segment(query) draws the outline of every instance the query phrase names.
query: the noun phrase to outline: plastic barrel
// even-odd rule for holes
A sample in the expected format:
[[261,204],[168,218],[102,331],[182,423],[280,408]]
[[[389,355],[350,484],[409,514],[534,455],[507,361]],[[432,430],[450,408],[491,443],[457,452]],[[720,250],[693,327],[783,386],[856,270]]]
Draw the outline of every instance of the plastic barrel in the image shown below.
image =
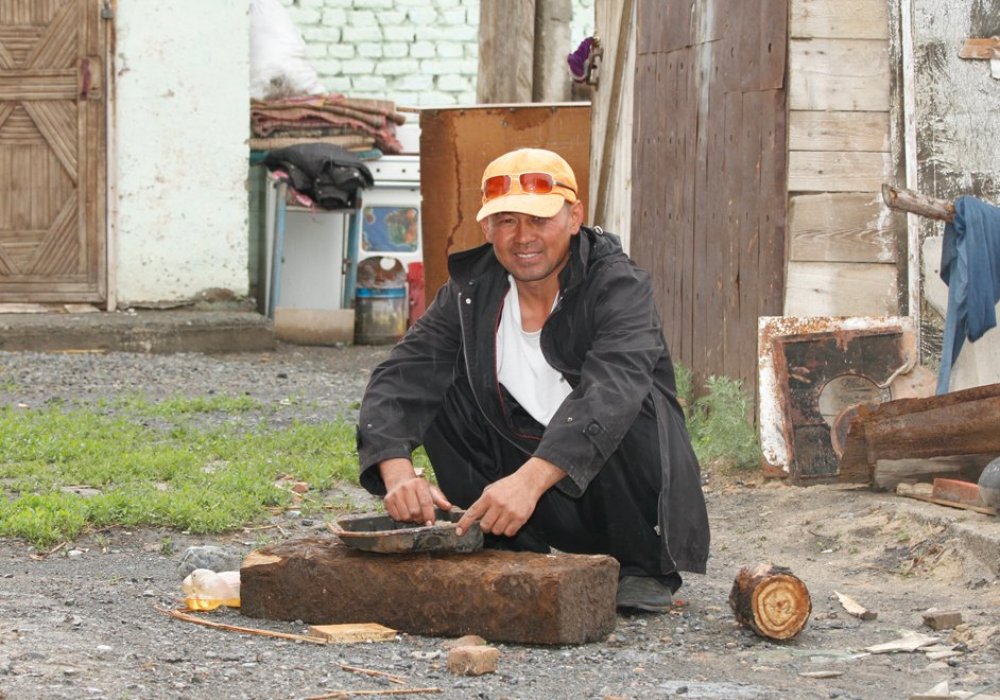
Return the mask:
[[380,345],[393,344],[400,340],[406,331],[408,314],[408,300],[405,286],[372,288],[359,286],[356,290],[355,309],[355,345]]

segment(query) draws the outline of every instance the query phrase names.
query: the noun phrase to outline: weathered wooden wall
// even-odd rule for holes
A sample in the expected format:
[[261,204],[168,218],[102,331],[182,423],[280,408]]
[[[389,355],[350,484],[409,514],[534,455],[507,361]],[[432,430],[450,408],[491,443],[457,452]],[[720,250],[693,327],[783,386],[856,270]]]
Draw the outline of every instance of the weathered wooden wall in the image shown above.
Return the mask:
[[887,0],[791,0],[789,29],[788,146],[789,237],[788,272],[784,314],[791,316],[877,316],[900,312],[901,287],[899,261],[906,259],[900,246],[906,242],[900,216],[891,214],[881,201],[880,184],[894,181],[898,153],[893,154],[891,113],[892,76],[889,47],[890,26]]
[[742,379],[751,392],[757,384],[757,316],[782,314],[784,296],[786,189],[786,65],[788,0],[697,0],[689,3],[637,0],[637,43],[634,94],[633,182],[630,253],[653,276],[658,302],[673,357],[701,375],[720,374]]
[[608,0],[595,5],[595,29],[603,44],[603,57],[599,70],[599,79],[592,93],[591,168],[590,207],[588,221],[620,236],[627,251],[631,243],[632,156],[636,28],[635,14],[636,0]]
[[[912,19],[913,50],[912,57],[914,82],[916,181],[911,187],[938,198],[950,200],[969,194],[1000,207],[1000,80],[992,75],[989,60],[962,60],[958,55],[966,39],[1000,35],[1000,2],[981,0],[893,0],[910,4]],[[926,359],[939,355],[948,291],[938,277],[943,223],[921,218],[917,221],[923,276],[920,282],[924,302],[921,327],[922,348]],[[994,328],[976,342],[964,346],[950,377],[952,390],[1000,382],[1000,329]]]

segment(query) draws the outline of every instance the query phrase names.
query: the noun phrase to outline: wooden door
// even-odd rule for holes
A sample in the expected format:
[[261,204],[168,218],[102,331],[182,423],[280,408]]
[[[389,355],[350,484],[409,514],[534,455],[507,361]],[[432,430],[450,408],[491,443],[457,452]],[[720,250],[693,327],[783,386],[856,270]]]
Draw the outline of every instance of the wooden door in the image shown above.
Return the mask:
[[784,80],[786,64],[788,0],[701,0],[663,3],[656,0],[637,0],[636,74],[634,84],[634,123],[632,172],[631,253],[653,276],[659,307],[674,360],[694,369],[699,376],[724,375],[742,380],[752,397],[756,393],[758,316],[781,315],[784,296],[786,192],[786,102]]
[[103,87],[107,40],[100,0],[0,0],[0,302],[103,302],[106,298],[105,217],[105,91]]

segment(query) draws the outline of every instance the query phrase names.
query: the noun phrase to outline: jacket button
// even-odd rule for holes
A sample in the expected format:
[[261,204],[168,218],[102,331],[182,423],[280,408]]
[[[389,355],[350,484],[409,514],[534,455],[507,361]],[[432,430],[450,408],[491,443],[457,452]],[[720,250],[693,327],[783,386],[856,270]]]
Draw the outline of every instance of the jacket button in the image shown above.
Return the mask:
[[601,426],[598,423],[594,422],[587,426],[586,431],[588,435],[595,436],[602,432]]
[[465,302],[467,305],[472,303],[472,302],[471,298],[466,297]]

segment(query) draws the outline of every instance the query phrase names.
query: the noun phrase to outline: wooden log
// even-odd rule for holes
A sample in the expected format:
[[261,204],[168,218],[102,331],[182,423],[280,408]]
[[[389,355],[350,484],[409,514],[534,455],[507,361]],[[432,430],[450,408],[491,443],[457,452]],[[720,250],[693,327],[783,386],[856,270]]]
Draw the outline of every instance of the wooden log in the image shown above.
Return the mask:
[[873,483],[876,464],[881,460],[922,459],[963,455],[981,455],[994,456],[1000,453],[1000,432],[995,428],[1000,422],[1000,383],[930,397],[900,399],[884,403],[872,408],[861,406],[848,427],[838,467],[840,481]]
[[930,218],[939,220],[952,221],[955,215],[954,203],[936,198],[906,189],[893,187],[885,182],[882,186],[882,194],[884,202],[890,208],[913,213]]
[[373,622],[410,633],[434,636],[459,636],[474,633],[492,641],[544,644],[578,644],[603,639],[615,628],[618,563],[612,557],[563,554],[550,555],[489,550],[468,554],[441,553],[384,555],[353,550],[332,537],[312,537],[288,541],[250,553],[241,566],[241,613],[250,617],[283,620],[301,620],[310,624],[333,624]]
[[736,576],[728,601],[738,622],[762,637],[778,640],[785,640],[795,636],[805,627],[812,609],[811,598],[805,584],[787,568],[764,563],[751,567],[743,567]]

